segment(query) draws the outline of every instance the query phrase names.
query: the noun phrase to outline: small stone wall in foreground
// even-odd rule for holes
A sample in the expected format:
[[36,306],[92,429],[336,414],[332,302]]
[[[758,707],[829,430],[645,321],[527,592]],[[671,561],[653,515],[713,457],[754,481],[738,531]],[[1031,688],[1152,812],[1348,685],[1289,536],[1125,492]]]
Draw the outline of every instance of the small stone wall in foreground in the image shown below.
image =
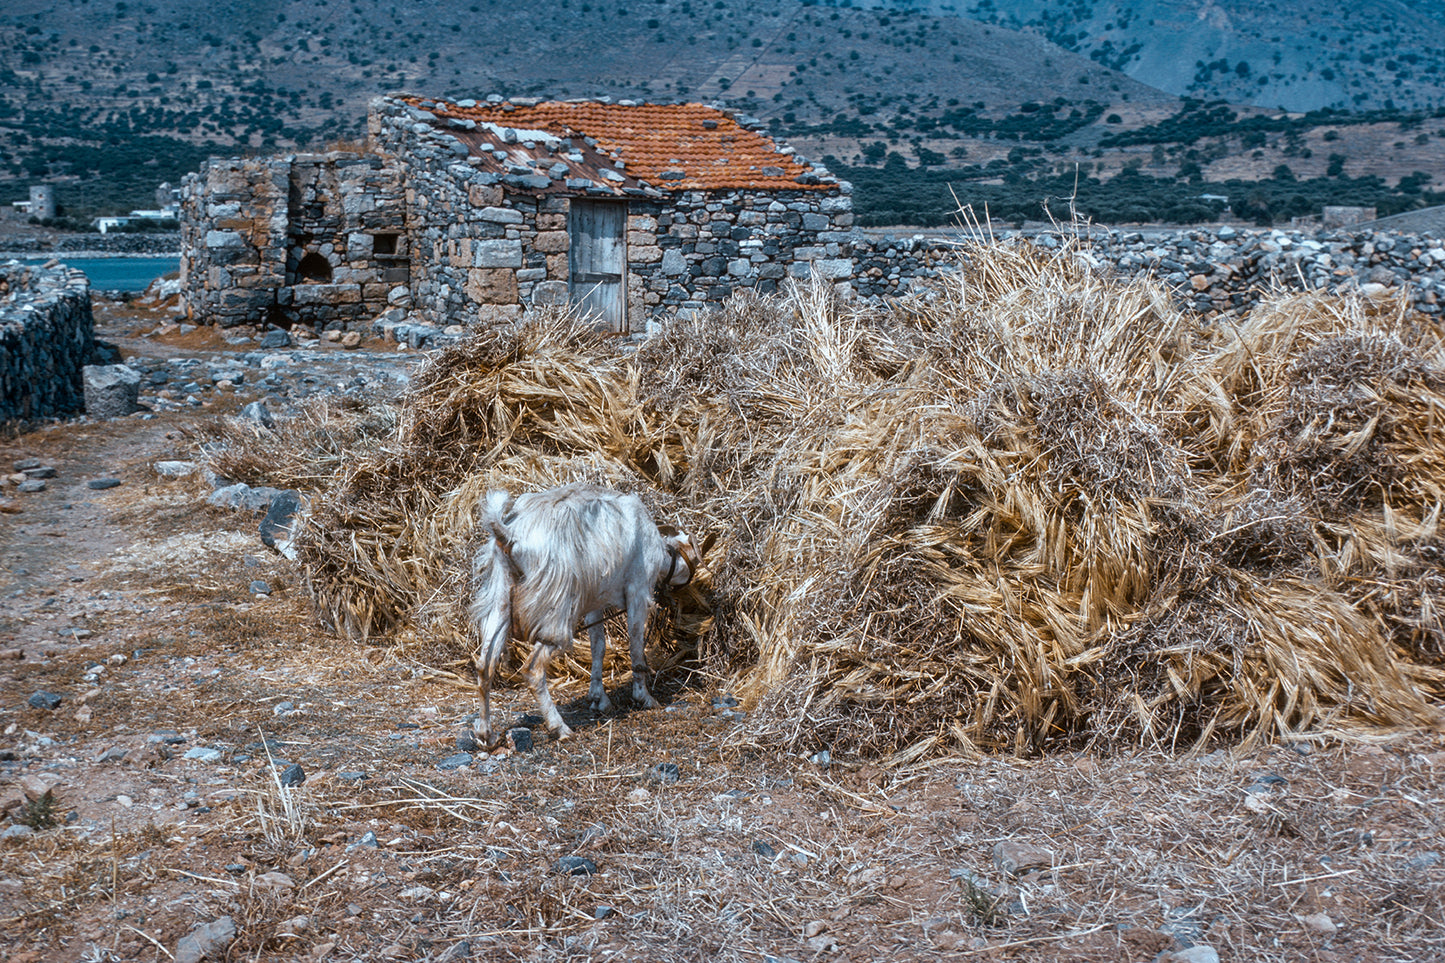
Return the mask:
[[63,267],[47,268],[0,264],[0,422],[66,415],[84,410],[82,370],[96,352],[88,280],[82,271]]

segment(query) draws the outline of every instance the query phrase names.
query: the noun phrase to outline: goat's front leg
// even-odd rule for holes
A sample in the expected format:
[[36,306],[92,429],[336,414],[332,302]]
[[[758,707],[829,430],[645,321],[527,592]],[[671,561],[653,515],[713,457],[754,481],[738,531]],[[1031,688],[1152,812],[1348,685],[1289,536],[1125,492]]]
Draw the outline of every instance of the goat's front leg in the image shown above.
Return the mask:
[[584,617],[588,625],[592,659],[590,684],[588,696],[589,702],[594,710],[599,713],[607,713],[612,707],[606,694],[603,682],[603,664],[606,647],[606,630],[603,621],[604,613],[600,611],[587,613]]
[[634,703],[644,708],[655,709],[661,707],[648,688],[648,669],[645,658],[645,641],[646,625],[652,602],[649,596],[643,593],[637,593],[627,598],[627,616],[632,674],[632,696]]
[[523,667],[524,674],[533,687],[538,699],[539,706],[547,726],[558,740],[569,738],[573,734],[562,718],[549,693],[546,676],[547,667],[560,649],[546,642],[537,642]]

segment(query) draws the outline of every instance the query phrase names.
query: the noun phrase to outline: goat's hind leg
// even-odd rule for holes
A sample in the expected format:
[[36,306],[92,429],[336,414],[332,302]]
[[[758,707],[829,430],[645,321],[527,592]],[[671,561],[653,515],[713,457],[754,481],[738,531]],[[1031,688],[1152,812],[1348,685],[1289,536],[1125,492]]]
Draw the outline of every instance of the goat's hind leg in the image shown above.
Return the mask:
[[573,733],[563,720],[549,692],[546,676],[547,667],[555,656],[564,649],[545,642],[537,642],[523,667],[523,671],[536,693],[540,709],[547,726],[558,740],[569,738]]
[[606,629],[603,623],[604,612],[588,612],[584,617],[588,625],[592,659],[591,668],[591,678],[588,695],[589,704],[599,714],[607,713],[612,707],[603,683],[603,665],[606,648]]

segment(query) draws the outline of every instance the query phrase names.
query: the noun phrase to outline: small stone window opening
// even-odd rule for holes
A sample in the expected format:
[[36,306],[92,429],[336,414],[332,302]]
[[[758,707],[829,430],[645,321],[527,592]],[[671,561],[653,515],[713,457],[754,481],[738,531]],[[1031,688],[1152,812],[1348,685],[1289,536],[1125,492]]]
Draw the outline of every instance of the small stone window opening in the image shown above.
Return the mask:
[[297,273],[299,280],[304,283],[329,283],[332,279],[332,267],[328,260],[319,253],[312,252],[305,255],[298,264]]
[[399,235],[394,233],[381,233],[373,236],[373,251],[375,255],[392,256],[397,254],[398,242]]

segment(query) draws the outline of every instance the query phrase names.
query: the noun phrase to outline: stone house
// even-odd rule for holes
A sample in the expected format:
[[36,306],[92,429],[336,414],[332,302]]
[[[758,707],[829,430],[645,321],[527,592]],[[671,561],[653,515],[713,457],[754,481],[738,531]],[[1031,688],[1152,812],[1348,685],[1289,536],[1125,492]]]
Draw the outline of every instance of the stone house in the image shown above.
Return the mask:
[[434,325],[487,325],[519,317],[530,307],[575,302],[615,331],[637,330],[653,316],[696,310],[745,287],[770,292],[785,278],[818,274],[845,285],[853,275],[851,187],[772,140],[749,118],[698,104],[661,105],[598,101],[551,102],[493,96],[485,101],[383,97],[370,105],[368,151],[294,155],[258,160],[213,160],[183,185],[182,276],[188,315],[226,325],[263,322],[331,328],[361,326],[394,307]]

